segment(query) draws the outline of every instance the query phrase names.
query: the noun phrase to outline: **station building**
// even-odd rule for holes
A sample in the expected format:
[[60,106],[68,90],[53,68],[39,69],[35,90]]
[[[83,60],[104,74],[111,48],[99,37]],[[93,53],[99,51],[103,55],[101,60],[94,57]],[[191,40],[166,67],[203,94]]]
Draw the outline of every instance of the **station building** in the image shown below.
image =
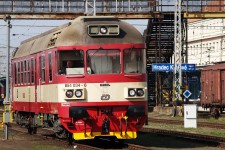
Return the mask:
[[196,68],[197,68],[196,72],[193,76],[189,83],[189,89],[192,93],[194,95],[191,95],[190,99],[196,100],[196,99],[200,100],[200,81],[201,69],[206,66],[212,65],[219,62],[225,61],[225,19],[193,19],[188,21],[188,26],[187,30],[188,38],[188,63],[192,64],[196,64]]
[[199,68],[206,66],[211,65],[217,62],[225,61],[225,20],[223,19],[205,19],[203,20],[193,20],[189,21],[188,26],[188,62],[191,63],[195,63],[198,67]]

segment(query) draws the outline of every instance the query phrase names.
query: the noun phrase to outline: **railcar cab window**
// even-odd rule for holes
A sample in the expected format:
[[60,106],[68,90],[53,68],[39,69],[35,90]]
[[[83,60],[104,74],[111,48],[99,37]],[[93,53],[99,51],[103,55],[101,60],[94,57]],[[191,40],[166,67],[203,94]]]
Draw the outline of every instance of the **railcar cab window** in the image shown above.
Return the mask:
[[127,49],[125,50],[124,51],[124,72],[127,73],[145,73],[144,64],[144,49]]
[[63,75],[63,74],[66,75],[80,74],[84,74],[84,55],[83,50],[65,50],[63,51],[59,51],[58,54],[58,74]]
[[120,51],[118,50],[108,50],[100,49],[98,50],[88,50],[87,55],[87,73],[90,74],[117,74],[121,73],[120,56]]

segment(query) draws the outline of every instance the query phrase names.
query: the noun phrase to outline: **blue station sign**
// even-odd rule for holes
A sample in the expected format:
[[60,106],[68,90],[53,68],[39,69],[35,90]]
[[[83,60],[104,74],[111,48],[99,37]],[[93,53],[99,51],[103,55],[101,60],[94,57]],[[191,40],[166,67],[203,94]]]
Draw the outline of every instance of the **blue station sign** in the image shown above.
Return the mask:
[[[174,64],[164,63],[153,63],[152,66],[152,71],[155,72],[173,72],[174,66]],[[196,65],[194,64],[181,64],[181,71],[184,72],[192,72],[196,70]]]

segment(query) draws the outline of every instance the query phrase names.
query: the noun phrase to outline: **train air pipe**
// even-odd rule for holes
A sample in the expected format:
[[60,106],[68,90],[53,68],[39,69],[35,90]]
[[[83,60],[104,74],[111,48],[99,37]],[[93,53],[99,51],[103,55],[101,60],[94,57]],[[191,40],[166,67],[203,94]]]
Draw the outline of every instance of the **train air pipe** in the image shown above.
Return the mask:
[[126,116],[123,117],[125,120],[126,125],[125,134],[127,133],[127,129],[128,123],[127,121],[128,117]]
[[120,135],[122,135],[122,117],[119,117],[120,123]]
[[103,119],[102,128],[102,134],[109,134],[109,131],[110,123],[109,119],[105,118]]

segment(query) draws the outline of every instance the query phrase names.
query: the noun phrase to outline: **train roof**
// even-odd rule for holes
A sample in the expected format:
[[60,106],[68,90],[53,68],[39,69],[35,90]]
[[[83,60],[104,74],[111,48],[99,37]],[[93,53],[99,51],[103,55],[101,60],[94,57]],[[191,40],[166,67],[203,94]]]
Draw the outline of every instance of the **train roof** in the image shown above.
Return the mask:
[[[144,43],[143,38],[140,32],[133,26],[124,21],[122,21],[115,17],[110,17],[82,16],[77,18],[72,21],[58,27],[52,29],[41,34],[28,39],[22,42],[18,48],[13,52],[12,59],[30,55],[52,48],[59,46],[73,46],[84,45],[105,44],[117,44],[122,43],[126,44],[131,43],[137,44]],[[99,24],[105,24],[103,25],[114,24],[119,25],[120,32],[118,36],[98,37],[92,37],[88,35],[88,29],[87,29],[89,25],[97,25]]]
[[203,71],[206,70],[224,70],[225,68],[225,62],[221,62],[217,63],[213,65],[205,67],[202,69]]

